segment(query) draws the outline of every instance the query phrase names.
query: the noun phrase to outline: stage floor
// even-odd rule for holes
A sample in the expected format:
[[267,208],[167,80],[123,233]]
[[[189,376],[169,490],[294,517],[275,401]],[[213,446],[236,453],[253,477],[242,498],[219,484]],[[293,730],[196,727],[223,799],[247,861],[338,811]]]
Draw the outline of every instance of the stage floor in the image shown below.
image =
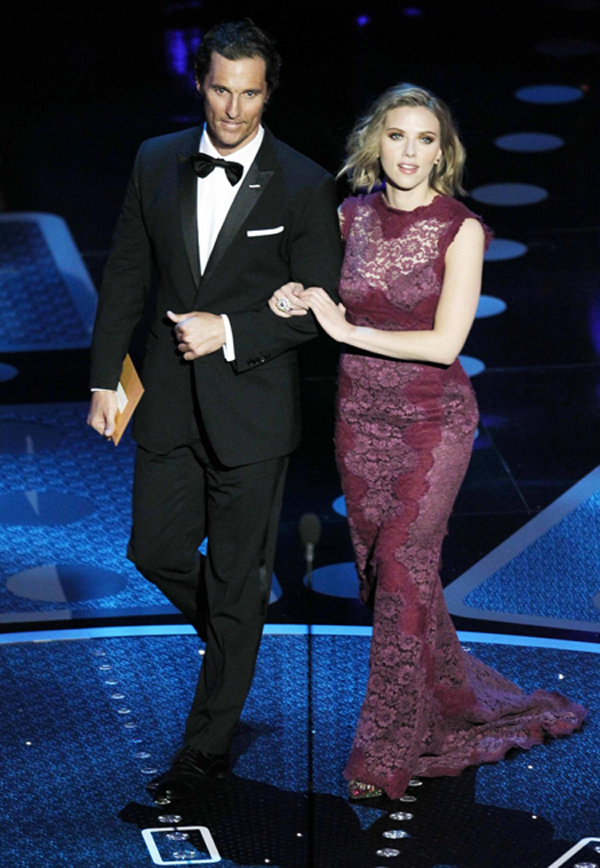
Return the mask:
[[[23,866],[139,868],[151,864],[191,865],[218,862],[226,868],[269,865],[281,868],[401,865],[413,868],[548,868],[577,842],[597,832],[599,784],[596,762],[600,700],[588,687],[600,679],[598,646],[512,638],[512,644],[495,644],[499,637],[462,634],[464,647],[530,691],[538,687],[558,689],[589,706],[590,716],[579,733],[526,751],[513,751],[504,761],[467,770],[456,778],[423,779],[406,791],[411,801],[376,800],[361,806],[348,802],[341,773],[348,753],[367,672],[369,637],[351,629],[316,634],[269,632],[263,639],[254,682],[234,744],[232,773],[209,794],[159,809],[144,789],[179,746],[192,685],[200,663],[200,642],[192,635],[152,635],[149,627],[145,635],[79,638],[0,645],[0,671],[5,705],[0,730],[4,747],[2,864]],[[591,866],[599,860],[591,845],[578,858]],[[309,783],[309,702],[312,721],[312,779]],[[309,644],[312,657],[312,686],[306,682]]]

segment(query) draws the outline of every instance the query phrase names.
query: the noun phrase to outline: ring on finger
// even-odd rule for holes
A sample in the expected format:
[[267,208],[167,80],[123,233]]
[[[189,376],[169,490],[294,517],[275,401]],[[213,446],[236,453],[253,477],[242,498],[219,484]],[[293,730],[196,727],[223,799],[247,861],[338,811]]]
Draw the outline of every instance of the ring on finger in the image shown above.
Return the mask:
[[290,312],[291,308],[289,301],[284,296],[276,300],[276,307],[280,310],[287,313]]

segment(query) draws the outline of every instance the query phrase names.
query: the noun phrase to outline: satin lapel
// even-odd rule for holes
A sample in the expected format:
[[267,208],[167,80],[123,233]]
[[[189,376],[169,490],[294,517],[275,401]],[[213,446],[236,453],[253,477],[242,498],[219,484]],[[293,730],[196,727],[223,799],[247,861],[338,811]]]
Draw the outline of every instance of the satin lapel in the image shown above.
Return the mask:
[[203,276],[203,282],[209,280],[246,219],[260,198],[268,184],[273,174],[272,170],[262,172],[254,162],[243,180],[241,188],[237,194],[224,222],[213,249]]
[[177,155],[178,163],[178,190],[183,239],[188,259],[196,287],[199,287],[201,280],[199,258],[199,248],[197,218],[197,177],[192,168],[190,157],[191,153],[196,153],[199,139],[198,133],[191,151],[183,151]]

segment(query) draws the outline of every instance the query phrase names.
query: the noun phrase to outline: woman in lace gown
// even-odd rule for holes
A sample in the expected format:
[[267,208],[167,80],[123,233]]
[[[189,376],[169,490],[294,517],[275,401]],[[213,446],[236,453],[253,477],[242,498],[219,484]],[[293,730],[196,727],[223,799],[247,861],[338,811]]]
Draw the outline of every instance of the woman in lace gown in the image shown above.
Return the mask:
[[457,358],[473,322],[479,297],[483,254],[491,234],[479,218],[451,196],[460,189],[464,152],[447,107],[429,92],[411,85],[398,85],[382,95],[350,135],[345,167],[357,196],[348,198],[339,209],[345,252],[338,307],[322,289],[290,284],[275,293],[269,305],[279,315],[302,315],[310,307],[327,334],[345,345],[340,359],[335,443],[363,600],[374,608],[369,681],[346,771],[350,798],[401,797],[413,776],[457,775],[467,766],[500,759],[512,747],[530,748],[548,736],[568,734],[580,726],[586,711],[559,694],[538,690],[530,695],[462,649],[445,605],[439,574],[441,548],[451,510],[468,466],[478,418],[473,389]]

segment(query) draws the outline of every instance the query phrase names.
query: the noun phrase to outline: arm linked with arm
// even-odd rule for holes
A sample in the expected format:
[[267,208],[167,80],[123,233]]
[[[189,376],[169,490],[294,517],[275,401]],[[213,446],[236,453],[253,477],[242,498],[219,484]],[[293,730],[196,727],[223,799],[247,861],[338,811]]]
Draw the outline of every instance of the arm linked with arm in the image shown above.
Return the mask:
[[[336,210],[335,187],[332,177],[326,174],[320,184],[309,191],[290,244],[290,280],[298,281],[306,286],[317,285],[324,287],[328,294],[336,300],[342,253],[341,241]],[[260,310],[241,311],[229,315],[236,348],[236,358],[233,364],[236,371],[241,372],[251,367],[253,359],[270,359],[316,336],[318,332],[316,324],[312,315],[285,319],[274,316],[266,301]]]
[[480,291],[485,236],[481,225],[474,219],[466,219],[447,251],[443,284],[432,330],[391,331],[351,325],[346,319],[344,310],[334,305],[320,289],[309,289],[303,298],[309,305],[322,326],[333,339],[364,350],[397,359],[446,365],[452,364],[463,347],[475,317]]

